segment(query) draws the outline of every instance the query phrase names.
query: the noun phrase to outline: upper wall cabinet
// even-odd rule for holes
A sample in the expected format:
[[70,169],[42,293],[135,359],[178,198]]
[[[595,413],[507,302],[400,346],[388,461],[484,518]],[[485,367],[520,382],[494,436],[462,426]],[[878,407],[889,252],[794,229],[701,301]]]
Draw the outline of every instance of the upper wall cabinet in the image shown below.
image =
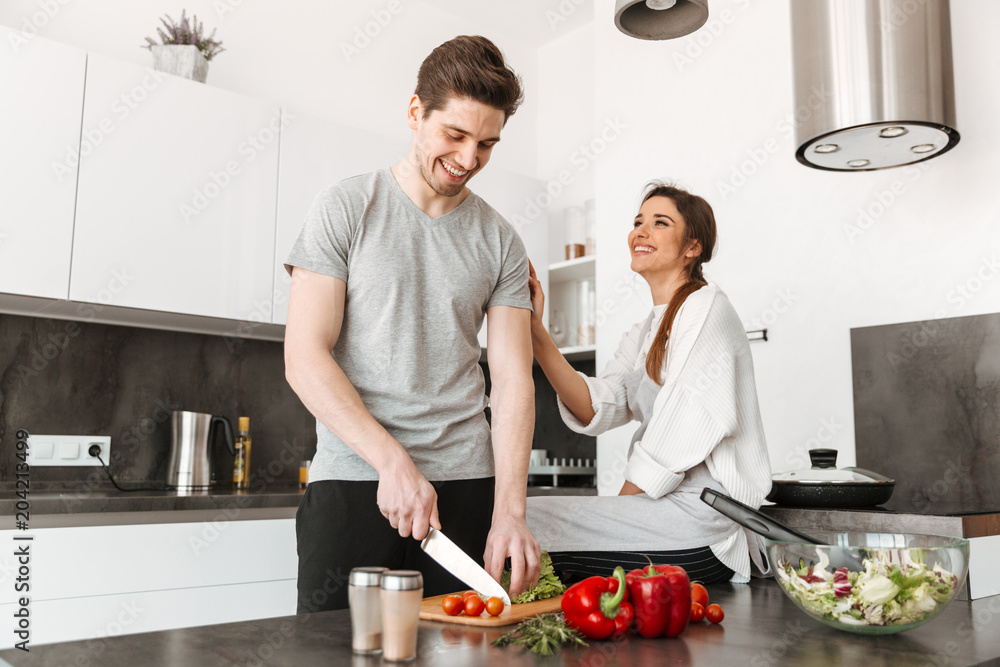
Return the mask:
[[249,321],[270,321],[271,314],[280,110],[257,100],[93,54],[88,61],[70,296],[72,300]]
[[302,227],[312,202],[321,190],[346,178],[390,166],[406,155],[409,147],[405,142],[394,142],[384,137],[333,122],[284,110],[285,122],[281,137],[277,225],[274,264],[274,316],[272,322],[276,324],[286,324],[290,279],[283,264]]
[[64,299],[68,296],[73,221],[86,63],[88,55],[84,51],[37,37],[26,39],[19,31],[0,27],[0,87],[2,98],[0,105],[0,292]]

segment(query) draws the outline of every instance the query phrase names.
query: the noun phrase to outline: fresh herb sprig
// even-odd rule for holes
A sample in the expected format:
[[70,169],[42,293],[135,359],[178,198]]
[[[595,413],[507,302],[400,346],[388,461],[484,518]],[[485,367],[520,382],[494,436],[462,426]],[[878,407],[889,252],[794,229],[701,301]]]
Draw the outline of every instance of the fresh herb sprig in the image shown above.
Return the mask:
[[587,643],[576,629],[566,625],[563,613],[546,613],[524,620],[512,630],[507,632],[494,641],[493,645],[503,647],[511,644],[521,646],[540,656],[549,656],[554,654],[555,650],[565,644],[586,647]]

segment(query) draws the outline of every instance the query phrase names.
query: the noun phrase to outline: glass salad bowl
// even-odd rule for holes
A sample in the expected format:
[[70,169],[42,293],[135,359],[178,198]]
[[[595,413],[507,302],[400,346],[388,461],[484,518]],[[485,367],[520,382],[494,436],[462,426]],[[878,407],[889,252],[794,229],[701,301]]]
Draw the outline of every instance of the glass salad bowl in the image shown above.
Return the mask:
[[933,619],[950,603],[967,578],[969,543],[963,538],[913,534],[843,532],[811,532],[823,545],[767,540],[768,557],[778,583],[787,596],[809,616],[839,630],[861,634],[890,634],[913,629]]

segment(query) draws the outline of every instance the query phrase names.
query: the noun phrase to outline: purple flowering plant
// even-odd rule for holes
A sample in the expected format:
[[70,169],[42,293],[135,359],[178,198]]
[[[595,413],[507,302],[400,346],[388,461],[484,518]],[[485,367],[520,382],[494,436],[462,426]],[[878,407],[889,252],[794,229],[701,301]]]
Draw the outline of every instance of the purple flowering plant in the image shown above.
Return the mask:
[[[215,29],[207,37],[203,33],[203,24],[197,20],[197,16],[193,14],[190,20],[186,17],[186,10],[182,10],[180,22],[175,22],[169,15],[165,15],[161,20],[163,27],[157,27],[157,33],[163,45],[195,45],[209,62],[217,55],[225,50],[222,46],[222,42],[214,39]],[[145,37],[147,44],[142,47],[151,49],[159,45],[153,38]]]

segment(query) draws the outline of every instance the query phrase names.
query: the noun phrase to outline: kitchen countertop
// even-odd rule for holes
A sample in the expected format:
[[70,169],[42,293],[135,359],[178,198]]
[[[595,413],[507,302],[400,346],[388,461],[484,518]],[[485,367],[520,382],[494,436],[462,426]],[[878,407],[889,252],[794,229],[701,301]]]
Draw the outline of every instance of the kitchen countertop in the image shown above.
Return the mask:
[[[221,514],[230,519],[269,519],[294,517],[304,491],[295,483],[274,483],[267,485],[252,485],[249,490],[237,491],[224,487],[189,492],[171,491],[139,491],[123,492],[111,487],[87,488],[85,484],[53,483],[35,484],[28,496],[31,526],[35,528],[187,522],[214,520]],[[527,488],[527,495],[596,495],[598,489],[591,487],[534,487]],[[0,484],[0,516],[14,516],[19,499],[12,484]]]
[[[783,594],[773,580],[755,580],[749,585],[720,584],[707,586],[712,600],[721,604],[727,615],[721,625],[697,624],[689,627],[678,639],[643,639],[633,634],[621,642],[591,642],[589,648],[565,650],[548,664],[596,667],[600,665],[698,665],[863,664],[870,666],[907,664],[962,665],[996,664],[1000,659],[1000,596],[970,602],[954,601],[940,616],[918,630],[887,636],[862,636],[839,631],[808,618]],[[345,610],[31,647],[29,654],[15,649],[0,652],[0,663],[17,666],[86,664],[107,666],[158,665],[193,667],[243,665],[308,666],[350,664],[361,667],[385,664],[377,657],[351,656],[349,612]],[[489,644],[504,631],[421,620],[416,665],[531,665],[543,661],[517,648],[496,648]]]
[[[49,484],[36,490],[34,486],[28,496],[31,527],[35,528],[140,523],[162,523],[207,520],[222,514],[228,518],[257,519],[293,517],[304,491],[295,483],[275,483],[268,485],[252,485],[251,489],[237,491],[227,487],[187,492],[177,491],[144,491],[126,492],[104,487],[89,489],[85,485]],[[14,516],[19,498],[6,484],[0,491],[0,515]]]
[[968,538],[1000,535],[1000,512],[990,512],[954,514],[946,513],[936,514],[891,510],[880,507],[868,508],[796,508],[777,506],[763,506],[761,511],[776,520],[801,530],[896,532],[933,534]]

